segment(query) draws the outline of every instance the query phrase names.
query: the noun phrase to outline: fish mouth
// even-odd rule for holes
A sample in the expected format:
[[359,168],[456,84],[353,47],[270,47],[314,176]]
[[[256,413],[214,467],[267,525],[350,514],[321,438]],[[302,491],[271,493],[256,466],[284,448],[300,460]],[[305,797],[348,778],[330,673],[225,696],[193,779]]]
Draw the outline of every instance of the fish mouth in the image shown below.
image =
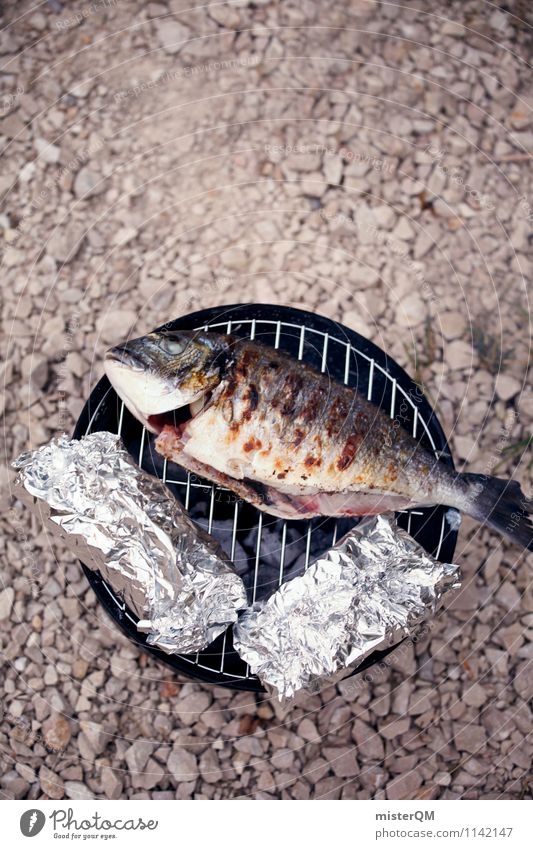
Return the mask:
[[144,367],[140,358],[136,353],[132,346],[125,342],[124,344],[113,347],[106,352],[104,361],[107,363],[114,363],[127,368],[137,371],[142,371]]
[[150,414],[146,416],[145,425],[151,432],[158,436],[164,431],[174,431],[178,438],[182,438],[187,425],[206,408],[211,398],[212,392],[206,391],[200,398],[186,405],[158,413]]
[[159,435],[164,428],[171,428],[181,435],[187,423],[204,408],[206,401],[211,395],[211,391],[205,388],[192,392],[183,391],[154,367],[149,368],[144,361],[142,351],[138,351],[128,343],[111,348],[106,354],[104,361],[104,370],[114,390],[134,417],[153,434]]

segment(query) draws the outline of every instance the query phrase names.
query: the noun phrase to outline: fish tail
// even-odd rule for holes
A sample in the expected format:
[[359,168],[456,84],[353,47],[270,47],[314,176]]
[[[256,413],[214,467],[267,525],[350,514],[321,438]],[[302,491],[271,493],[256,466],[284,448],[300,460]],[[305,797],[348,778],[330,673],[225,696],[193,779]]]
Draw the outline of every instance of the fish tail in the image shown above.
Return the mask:
[[461,504],[456,505],[469,515],[508,537],[515,543],[525,549],[533,552],[533,525],[529,516],[533,511],[533,500],[527,499],[517,481],[480,474],[463,473],[459,475],[462,493]]

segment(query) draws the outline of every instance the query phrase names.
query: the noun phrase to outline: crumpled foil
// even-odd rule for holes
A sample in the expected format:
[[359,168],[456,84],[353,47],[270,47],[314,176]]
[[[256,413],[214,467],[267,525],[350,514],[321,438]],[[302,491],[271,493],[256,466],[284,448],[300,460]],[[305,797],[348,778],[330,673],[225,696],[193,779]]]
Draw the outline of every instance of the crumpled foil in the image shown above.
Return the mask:
[[234,646],[271,695],[284,702],[302,691],[317,692],[355,669],[371,651],[393,645],[410,633],[418,623],[435,612],[445,592],[460,587],[459,566],[436,561],[395,523],[393,515],[383,514],[363,520],[336,545],[310,565],[304,574],[282,585],[268,600],[259,602],[243,613],[234,629]]
[[16,482],[16,492],[64,541],[87,566],[100,572],[105,580],[140,620],[138,630],[148,634],[147,642],[169,654],[197,652],[210,643],[237,619],[237,611],[247,605],[245,589],[242,581],[216,541],[193,523],[162,481],[140,469],[128,454],[117,435],[102,430],[74,441],[64,434],[37,450],[20,455],[12,464],[19,471]]

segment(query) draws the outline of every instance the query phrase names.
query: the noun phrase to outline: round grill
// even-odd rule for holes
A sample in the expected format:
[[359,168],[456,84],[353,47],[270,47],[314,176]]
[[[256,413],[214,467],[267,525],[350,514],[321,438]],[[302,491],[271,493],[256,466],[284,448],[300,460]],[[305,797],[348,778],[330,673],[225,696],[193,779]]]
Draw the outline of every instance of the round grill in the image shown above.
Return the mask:
[[[250,602],[266,597],[293,574],[303,569],[352,527],[357,520],[319,517],[312,520],[286,521],[269,515],[236,498],[232,493],[195,476],[159,456],[153,448],[151,434],[128,412],[104,376],[98,383],[84,407],[74,432],[75,439],[93,431],[105,430],[120,434],[128,451],[143,469],[161,478],[197,522],[217,538],[245,581]],[[206,329],[252,339],[282,350],[358,390],[414,435],[419,442],[453,468],[453,463],[442,428],[419,388],[396,363],[374,344],[345,326],[313,313],[288,307],[257,304],[242,304],[203,310],[167,323],[158,329]],[[196,655],[168,655],[147,645],[144,636],[136,630],[137,619],[99,574],[82,564],[87,577],[100,602],[127,636],[161,661],[182,673],[207,682],[239,689],[262,691],[260,683],[233,649],[231,630]],[[446,523],[446,507],[438,507],[404,511],[397,514],[398,521],[430,554],[443,561],[452,561],[458,533]],[[356,675],[383,659],[394,647],[372,654],[356,670]]]

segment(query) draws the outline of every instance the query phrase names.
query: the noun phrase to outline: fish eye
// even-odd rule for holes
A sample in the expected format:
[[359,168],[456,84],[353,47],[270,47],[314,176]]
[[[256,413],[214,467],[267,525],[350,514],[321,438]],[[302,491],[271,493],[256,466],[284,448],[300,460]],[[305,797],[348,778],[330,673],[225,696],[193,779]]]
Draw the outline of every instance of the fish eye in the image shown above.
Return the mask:
[[163,336],[160,341],[160,344],[164,351],[172,355],[177,355],[183,352],[185,347],[184,343],[174,336]]

